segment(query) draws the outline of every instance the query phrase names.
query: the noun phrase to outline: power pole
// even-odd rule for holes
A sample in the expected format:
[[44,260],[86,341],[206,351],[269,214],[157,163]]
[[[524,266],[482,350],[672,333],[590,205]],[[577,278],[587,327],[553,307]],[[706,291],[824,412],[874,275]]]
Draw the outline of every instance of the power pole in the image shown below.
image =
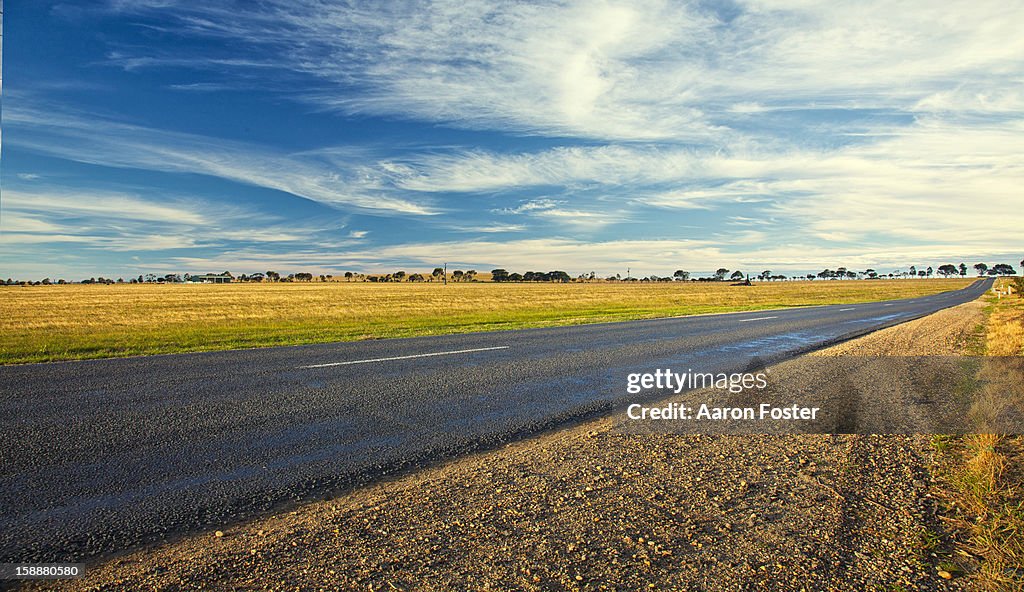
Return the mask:
[[444,263],[443,270],[443,285],[447,285],[447,263]]

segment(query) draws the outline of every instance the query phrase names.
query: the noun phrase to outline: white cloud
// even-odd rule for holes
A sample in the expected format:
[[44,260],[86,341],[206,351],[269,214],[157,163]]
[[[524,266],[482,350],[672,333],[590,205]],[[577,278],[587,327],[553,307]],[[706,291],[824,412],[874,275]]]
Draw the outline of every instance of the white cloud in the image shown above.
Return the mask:
[[527,230],[527,226],[520,224],[490,224],[492,225],[469,226],[461,226],[450,227],[449,229],[457,232],[495,234],[500,233],[522,232]]
[[425,155],[407,164],[394,182],[398,187],[423,192],[477,192],[540,186],[564,186],[595,183],[610,185],[644,185],[675,180],[698,174],[701,160],[694,150],[648,145],[609,145],[596,147],[563,147],[532,153],[502,154],[480,151],[443,155]]
[[554,208],[536,211],[532,216],[554,222],[560,227],[568,226],[576,230],[591,231],[598,230],[612,224],[628,220],[628,215],[623,212],[595,211],[588,211],[577,209],[569,209]]
[[555,200],[546,198],[527,200],[514,208],[504,208],[493,211],[497,213],[508,214],[519,214],[539,211],[544,210],[549,210],[555,208],[564,201]]
[[[63,189],[59,190],[43,190],[30,192],[11,190],[4,191],[4,210],[44,213],[66,217],[73,216],[86,216],[118,220],[159,222],[173,224],[200,225],[207,224],[209,220],[197,209],[186,202],[172,203],[159,203],[128,194],[93,192],[81,192]],[[5,215],[4,228],[9,230],[8,221]]]
[[12,210],[9,206],[3,213],[2,218],[0,218],[0,232],[5,233],[20,233],[24,232],[33,233],[57,233],[61,232],[61,226],[52,223],[39,216]]
[[561,228],[567,226],[579,231],[591,231],[598,230],[614,223],[626,221],[630,218],[628,212],[619,210],[599,209],[586,210],[578,208],[570,208],[562,207],[568,200],[557,200],[546,198],[541,198],[526,201],[515,207],[491,210],[495,213],[509,215],[525,215],[536,219],[554,222]]

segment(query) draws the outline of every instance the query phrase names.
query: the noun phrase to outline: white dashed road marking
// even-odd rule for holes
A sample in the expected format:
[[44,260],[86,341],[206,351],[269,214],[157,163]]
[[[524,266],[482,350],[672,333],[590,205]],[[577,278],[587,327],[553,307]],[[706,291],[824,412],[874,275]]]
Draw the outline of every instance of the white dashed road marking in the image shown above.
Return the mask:
[[379,362],[400,360],[429,357],[459,354],[506,349],[510,346],[498,346],[494,347],[448,351],[402,356],[368,359],[338,362],[301,366],[299,368],[306,369],[358,364]]
[[776,316],[768,316],[764,317],[760,317],[747,319],[740,319],[739,322],[746,322],[764,320],[774,319],[779,318]]

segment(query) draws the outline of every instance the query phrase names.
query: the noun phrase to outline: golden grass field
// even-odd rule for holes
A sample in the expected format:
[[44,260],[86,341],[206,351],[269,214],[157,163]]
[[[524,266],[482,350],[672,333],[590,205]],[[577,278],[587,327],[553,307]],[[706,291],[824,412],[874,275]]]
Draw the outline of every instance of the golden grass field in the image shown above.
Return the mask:
[[0,287],[0,364],[211,350],[481,331],[760,309],[862,302],[919,296],[964,287],[974,279],[928,279],[922,280],[774,282],[745,287],[719,283],[572,283],[568,284],[416,283],[304,283],[189,285],[140,284]]

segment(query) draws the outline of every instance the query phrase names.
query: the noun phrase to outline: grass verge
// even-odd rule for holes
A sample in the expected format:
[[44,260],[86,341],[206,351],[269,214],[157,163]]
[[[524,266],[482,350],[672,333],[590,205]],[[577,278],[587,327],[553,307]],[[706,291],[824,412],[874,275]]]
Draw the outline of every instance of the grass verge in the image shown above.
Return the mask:
[[[947,514],[946,518],[957,534],[958,558],[939,565],[941,569],[953,577],[959,572],[968,572],[972,585],[982,590],[1024,590],[1024,437],[988,433],[967,435],[957,438],[938,436],[932,441],[939,461],[939,477],[944,486],[943,496],[946,502]],[[1024,356],[1024,300],[1017,296],[999,299],[988,295],[987,321],[983,329],[984,353],[991,356]],[[1019,382],[1020,376],[1006,376],[1003,380]]]

